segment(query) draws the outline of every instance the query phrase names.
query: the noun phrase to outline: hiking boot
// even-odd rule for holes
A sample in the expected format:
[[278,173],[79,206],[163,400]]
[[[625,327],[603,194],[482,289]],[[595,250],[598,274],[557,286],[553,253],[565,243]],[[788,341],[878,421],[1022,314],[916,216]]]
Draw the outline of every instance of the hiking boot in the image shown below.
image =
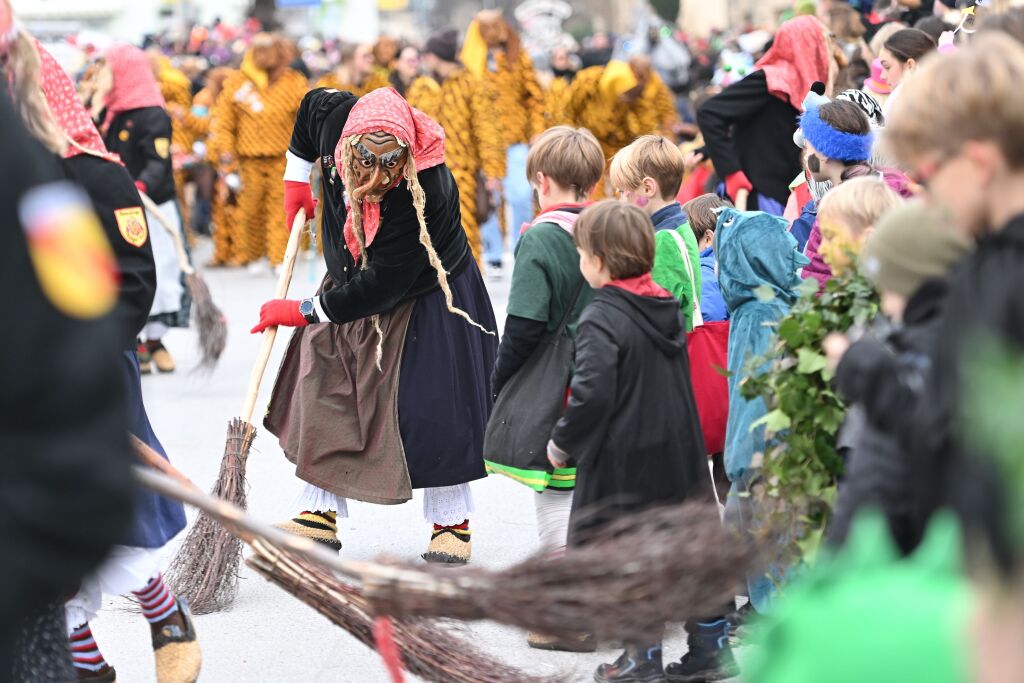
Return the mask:
[[152,368],[151,355],[146,344],[139,340],[138,339],[136,349],[139,365],[140,374],[151,374]]
[[532,631],[528,633],[527,643],[531,648],[548,651],[558,651],[580,653],[594,653],[597,648],[597,640],[593,634],[583,633],[565,638],[547,635]]
[[470,560],[472,544],[468,520],[465,520],[461,525],[445,526],[435,524],[427,551],[421,556],[426,562],[442,564],[466,564]]
[[181,623],[169,622],[153,633],[152,641],[156,665],[157,683],[194,683],[198,678],[200,672],[202,660],[201,652],[187,602],[179,598],[177,602]]
[[737,676],[739,672],[732,650],[728,643],[728,633],[729,623],[724,618],[714,622],[697,624],[695,632],[688,635],[688,650],[679,663],[673,663],[668,666],[665,673],[668,681],[672,683],[706,683],[723,680]]
[[337,532],[337,513],[332,511],[318,512],[303,511],[293,519],[274,525],[278,528],[295,535],[313,540],[339,553],[342,547]]
[[150,340],[145,343],[153,364],[160,373],[170,373],[174,371],[176,366],[174,360],[160,340]]
[[642,647],[627,645],[621,656],[613,664],[603,664],[599,666],[594,675],[595,683],[662,683],[666,680],[662,668],[662,654],[660,645],[649,647]]
[[750,619],[756,616],[756,612],[750,602],[748,602],[733,612],[727,617],[729,622],[729,635],[734,638],[739,637],[741,629],[744,629]]

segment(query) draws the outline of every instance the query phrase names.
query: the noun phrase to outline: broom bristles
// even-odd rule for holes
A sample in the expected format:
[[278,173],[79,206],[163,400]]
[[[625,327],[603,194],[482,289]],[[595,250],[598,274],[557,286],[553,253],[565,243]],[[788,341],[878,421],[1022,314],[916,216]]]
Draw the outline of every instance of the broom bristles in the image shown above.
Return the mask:
[[186,279],[187,285],[193,302],[195,318],[197,325],[200,350],[201,354],[199,368],[209,370],[215,366],[226,347],[227,329],[226,321],[223,313],[214,302],[208,286],[204,279],[196,272],[191,272]]
[[554,636],[569,637],[586,631],[601,639],[642,640],[660,632],[665,623],[716,616],[731,602],[756,564],[757,547],[722,529],[715,506],[691,503],[636,514],[602,528],[581,547],[572,547],[560,556],[538,555],[505,570],[493,571],[476,568],[445,569],[399,564],[394,567],[419,572],[425,579],[417,582],[394,580],[384,571],[378,578],[367,572],[362,580],[368,597],[379,611],[399,617],[430,616],[470,620],[487,619]]
[[[188,600],[193,613],[201,615],[221,611],[230,608],[237,596],[243,542],[205,512],[201,511],[166,572],[168,582],[175,594]],[[255,426],[236,418],[229,422],[226,443],[218,478],[211,492],[213,497],[227,501],[241,508],[246,506],[246,490],[245,471],[249,450],[256,433]]]
[[[450,628],[435,621],[424,619],[397,619],[393,621],[394,642],[402,656],[402,663],[407,671],[423,679],[440,683],[551,683],[566,680],[566,675],[544,678],[531,676],[480,651]],[[256,552],[246,563],[267,579],[301,600],[370,648],[376,649],[373,628],[375,616],[373,607],[361,590],[343,582],[332,573],[295,555],[264,544],[261,539],[252,545]]]

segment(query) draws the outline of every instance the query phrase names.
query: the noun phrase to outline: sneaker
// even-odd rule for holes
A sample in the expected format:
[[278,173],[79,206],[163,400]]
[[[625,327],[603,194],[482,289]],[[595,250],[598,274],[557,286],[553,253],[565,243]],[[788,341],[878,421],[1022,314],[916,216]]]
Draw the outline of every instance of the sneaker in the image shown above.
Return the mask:
[[150,340],[145,343],[153,364],[160,373],[172,373],[176,368],[175,362],[160,340]]
[[314,512],[304,511],[293,519],[274,525],[278,528],[295,535],[313,540],[339,553],[342,547],[337,532],[337,520],[336,513],[332,511],[320,512]]
[[152,368],[151,355],[146,344],[140,341],[137,341],[136,353],[138,358],[140,374],[151,374]]
[[530,631],[527,637],[527,643],[531,648],[548,651],[558,651],[580,653],[594,653],[597,648],[597,641],[594,635],[589,633],[584,633],[566,638],[552,636]]
[[750,602],[748,602],[730,614],[727,618],[729,622],[729,635],[734,638],[739,637],[741,631],[752,617],[756,616],[756,612]]
[[427,551],[421,556],[426,562],[441,564],[466,564],[470,560],[472,547],[471,534],[467,520],[460,525],[448,526],[435,525]]
[[501,262],[490,262],[485,265],[485,274],[488,279],[495,280],[503,278],[503,267]]
[[666,680],[662,668],[661,645],[648,648],[632,646],[627,646],[622,654],[613,664],[603,664],[599,666],[594,675],[595,683],[662,683]]
[[152,635],[152,641],[156,666],[157,683],[194,683],[198,678],[201,668],[202,656],[187,601],[178,597],[177,603],[183,625],[169,622]]
[[669,664],[665,672],[668,681],[672,683],[707,683],[724,680],[737,676],[740,672],[731,648],[727,645],[714,651],[694,644],[691,639],[691,649],[684,655],[679,663]]

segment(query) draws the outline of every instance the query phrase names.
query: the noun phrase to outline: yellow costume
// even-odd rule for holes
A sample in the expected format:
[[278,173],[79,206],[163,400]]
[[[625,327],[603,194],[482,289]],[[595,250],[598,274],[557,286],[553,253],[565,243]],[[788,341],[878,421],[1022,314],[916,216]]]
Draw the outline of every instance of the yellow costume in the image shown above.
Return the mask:
[[407,93],[409,103],[435,119],[445,131],[445,158],[459,189],[462,224],[475,257],[480,260],[481,243],[479,222],[477,218],[477,200],[478,186],[483,177],[502,177],[505,166],[504,150],[494,142],[501,136],[496,121],[477,79],[465,69],[459,69],[440,84],[431,77],[419,77],[410,87]]
[[660,92],[667,89],[656,75],[652,74],[640,97],[630,104],[621,97],[637,86],[638,82],[629,65],[620,61],[613,61],[605,66],[596,66],[581,70],[570,85],[561,123],[589,129],[600,142],[606,161],[606,179],[598,184],[594,197],[598,199],[609,196],[607,185],[607,170],[613,155],[642,134],[662,134],[664,125],[669,125]]
[[637,125],[645,133],[655,133],[674,140],[674,126],[681,121],[675,105],[675,100],[672,92],[656,72],[652,70],[640,97],[639,107],[636,111],[639,118]]
[[565,113],[571,89],[571,83],[566,77],[554,77],[545,91],[545,97],[544,118],[546,127],[552,127],[567,120]]
[[288,237],[283,208],[283,190],[282,179],[286,163],[285,157],[298,108],[307,90],[307,81],[299,72],[287,68],[273,83],[266,72],[255,68],[250,53],[246,54],[240,70],[228,77],[213,109],[210,148],[219,156],[225,153],[237,159],[242,183],[237,214],[238,219],[221,238],[229,240],[225,253],[218,254],[231,262],[242,263],[253,261],[267,255],[273,265],[282,261]]
[[[162,55],[155,56],[157,82],[168,109],[176,109],[187,113],[192,107],[192,97],[191,82],[185,74],[173,66],[168,58]],[[173,160],[180,160],[181,155],[191,154],[195,137],[176,118],[172,117],[171,155]],[[190,226],[190,207],[185,193],[186,173],[179,166],[180,162],[176,164],[173,172],[176,192],[183,226]]]

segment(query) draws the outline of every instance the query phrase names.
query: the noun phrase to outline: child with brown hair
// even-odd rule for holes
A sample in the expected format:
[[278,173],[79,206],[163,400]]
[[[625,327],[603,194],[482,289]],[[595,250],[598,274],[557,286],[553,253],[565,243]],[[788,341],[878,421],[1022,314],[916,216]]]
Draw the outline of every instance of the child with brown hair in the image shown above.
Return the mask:
[[729,314],[718,284],[716,269],[717,264],[714,249],[714,239],[718,216],[718,210],[726,206],[733,206],[728,199],[723,199],[714,193],[706,193],[690,200],[682,206],[697,243],[700,262],[701,284],[701,291],[699,299],[703,322],[716,322],[728,320]]
[[617,153],[612,159],[610,173],[612,184],[622,201],[640,208],[650,217],[655,229],[655,256],[652,274],[654,281],[667,290],[679,301],[688,331],[693,329],[693,315],[701,289],[701,275],[697,242],[692,231],[687,226],[687,217],[676,198],[685,172],[685,159],[677,146],[665,138],[654,135],[644,135]]
[[[559,126],[547,130],[532,145],[527,158],[527,174],[541,211],[517,244],[505,325],[491,381],[494,400],[531,358],[543,348],[545,336],[555,334],[561,324],[565,324],[565,334],[573,339],[580,315],[594,295],[581,274],[573,237],[574,227],[590,193],[601,178],[604,168],[604,157],[597,139],[588,130]],[[556,552],[565,548],[569,515],[576,475],[575,463],[568,462],[563,467],[551,468],[539,448],[537,454],[517,453],[512,457],[491,453],[484,453],[487,471],[507,476],[533,489],[540,543],[545,552]],[[592,652],[596,646],[592,638],[581,638],[575,641],[552,638],[532,632],[527,641],[533,648]]]
[[[679,503],[691,497],[710,497],[710,478],[704,473],[706,458],[686,351],[686,331],[674,297],[654,282],[651,273],[655,255],[654,225],[641,209],[609,200],[598,203],[582,212],[574,234],[581,272],[596,293],[580,320],[577,339],[576,367],[566,414],[557,424],[547,448],[552,466],[563,467],[572,460],[578,464],[578,483],[570,523],[570,545],[584,544],[594,529],[613,520],[653,506]],[[629,643],[616,663],[599,666],[594,679],[600,683],[615,681],[664,681],[660,643]],[[716,647],[707,665],[717,667],[720,650]]]

